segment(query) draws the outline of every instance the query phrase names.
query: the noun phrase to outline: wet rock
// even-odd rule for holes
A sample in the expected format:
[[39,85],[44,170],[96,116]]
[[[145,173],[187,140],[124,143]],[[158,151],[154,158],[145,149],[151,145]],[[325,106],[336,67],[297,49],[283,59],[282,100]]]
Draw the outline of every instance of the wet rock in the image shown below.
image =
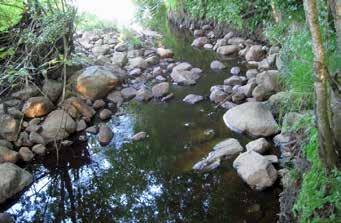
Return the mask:
[[104,125],[99,128],[99,132],[97,136],[97,138],[101,145],[108,145],[111,141],[114,135],[113,134],[112,130],[107,126]]
[[172,58],[173,56],[173,51],[171,49],[159,48],[157,49],[157,53],[161,59],[166,58]]
[[237,170],[237,172],[246,183],[252,188],[256,190],[262,190],[273,185],[277,178],[277,171],[269,161],[264,157],[257,153],[253,151],[249,151],[239,155],[233,163],[233,167]]
[[34,145],[32,148],[33,153],[38,155],[40,156],[44,156],[46,153],[46,148],[45,146],[41,144],[36,144],[38,145]]
[[239,75],[241,70],[240,69],[239,67],[235,66],[231,68],[230,73],[233,75]]
[[239,50],[239,46],[235,45],[229,45],[225,46],[222,46],[217,49],[217,53],[223,55],[229,55],[236,54]]
[[243,80],[238,76],[233,76],[229,78],[224,80],[224,84],[227,85],[235,86],[236,85],[241,85],[243,84]]
[[278,130],[278,125],[275,120],[271,113],[262,103],[256,102],[248,102],[237,106],[231,109],[225,113],[223,118],[226,125],[231,129],[235,131],[249,134],[253,136],[270,136],[275,134]]
[[125,66],[128,62],[127,53],[125,52],[115,52],[111,58],[111,61],[114,66],[121,67]]
[[44,139],[41,135],[36,132],[31,132],[29,136],[29,140],[34,144],[41,144],[45,145],[46,143]]
[[190,70],[193,74],[197,74],[198,75],[202,73],[202,69],[198,68],[193,68]]
[[34,157],[34,155],[31,150],[27,147],[21,147],[19,151],[19,156],[21,159],[22,160],[26,162],[30,162]]
[[111,90],[115,88],[119,80],[119,76],[124,74],[121,70],[109,68],[104,66],[92,66],[85,69],[80,75],[77,80],[76,88],[78,92],[84,96],[94,100],[95,99],[99,99],[105,97]]
[[122,104],[124,100],[120,91],[115,91],[111,92],[107,97],[107,101],[108,100],[116,104],[117,104],[118,107]]
[[265,138],[259,138],[259,139],[249,142],[246,146],[247,151],[253,151],[258,153],[263,154],[268,151],[271,147],[270,142],[269,144]]
[[210,68],[213,70],[221,70],[227,67],[221,62],[217,60],[214,61],[212,61],[210,65]]
[[148,101],[153,97],[151,92],[147,89],[144,87],[138,90],[136,95],[135,100],[140,101]]
[[217,89],[217,90],[212,91],[210,95],[210,100],[216,103],[220,103],[224,101],[228,95],[222,90]]
[[113,113],[108,109],[103,109],[99,114],[100,119],[103,120],[107,120],[111,118]]
[[246,52],[245,59],[248,61],[260,61],[265,57],[266,53],[266,52],[263,47],[264,46],[258,45],[253,45],[255,46],[251,46],[247,53]]
[[174,71],[190,70],[192,67],[192,65],[186,62],[183,62],[178,64],[173,68],[173,72]]
[[173,70],[170,76],[171,76],[172,80],[176,83],[183,85],[192,85],[196,84],[196,82],[200,77],[201,76],[197,74],[187,70],[174,70],[173,68]]
[[27,118],[32,118],[41,117],[47,114],[53,110],[54,106],[53,104],[48,98],[44,97],[32,97],[27,100],[24,105],[22,111]]
[[131,140],[134,141],[140,141],[146,138],[147,137],[147,133],[145,132],[140,132],[138,133],[133,136],[132,136]]
[[172,93],[169,94],[161,98],[161,101],[164,102],[168,101],[174,97],[174,94]]
[[6,140],[12,142],[16,141],[20,128],[20,121],[7,114],[2,114],[4,115],[0,115],[0,121],[1,125],[0,132],[0,136],[1,136]]
[[200,48],[202,47],[209,42],[208,38],[206,37],[199,37],[195,39],[191,45],[194,47]]
[[68,113],[67,113],[63,110],[56,110],[51,113],[50,113],[42,124],[42,128],[41,135],[44,138],[46,143],[52,142],[55,140],[59,141],[60,140],[67,138],[71,134],[75,132],[77,127],[76,123]]
[[209,153],[209,155],[204,159],[195,164],[193,167],[194,170],[203,171],[209,171],[213,169],[213,167],[218,167],[220,163],[221,159],[228,157],[234,156],[234,155],[238,154],[243,151],[243,147],[240,144],[236,139],[231,138],[223,141],[219,143],[213,147],[213,151]]
[[220,104],[221,107],[227,110],[228,110],[233,108],[237,105],[233,103],[228,101],[223,102],[225,103]]
[[96,100],[95,100],[92,106],[93,106],[94,109],[97,110],[102,108],[105,107],[106,104],[104,100],[100,99]]
[[195,104],[203,100],[204,99],[203,96],[200,95],[190,94],[186,96],[183,100],[183,102],[190,104]]
[[19,157],[17,152],[9,149],[5,147],[1,146],[0,147],[0,163],[11,162],[11,163],[15,163],[17,162]]
[[157,84],[152,87],[152,95],[157,98],[163,97],[164,96],[169,93],[169,91],[170,87],[168,82],[163,82],[158,84]]
[[26,171],[11,163],[2,163],[4,164],[0,164],[0,180],[1,178],[0,185],[0,203],[2,203],[24,189],[24,188],[32,183],[33,179],[32,175]]
[[129,87],[125,88],[121,90],[121,94],[124,100],[129,100],[135,97],[137,93],[136,89],[132,87]]
[[127,67],[128,70],[131,70],[135,68],[146,69],[148,65],[146,61],[142,58],[144,57],[137,57],[135,58],[129,59]]

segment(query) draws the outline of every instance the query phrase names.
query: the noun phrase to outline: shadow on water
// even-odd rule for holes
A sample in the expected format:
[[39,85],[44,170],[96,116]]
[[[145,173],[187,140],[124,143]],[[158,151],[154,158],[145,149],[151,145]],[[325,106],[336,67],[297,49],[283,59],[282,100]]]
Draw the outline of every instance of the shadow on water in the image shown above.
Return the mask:
[[[232,167],[232,160],[225,161],[220,169],[208,174],[198,174],[191,171],[192,165],[208,153],[214,144],[228,137],[237,137],[244,146],[250,139],[230,132],[223,123],[222,116],[224,111],[217,109],[207,100],[196,105],[187,105],[181,102],[182,98],[191,92],[208,96],[210,86],[222,83],[228,76],[228,70],[232,65],[241,64],[237,59],[225,61],[228,67],[226,71],[218,73],[209,70],[210,62],[217,57],[213,52],[197,50],[190,47],[192,37],[167,26],[163,42],[167,46],[173,49],[178,59],[189,62],[205,71],[197,86],[185,87],[172,86],[172,90],[177,97],[168,103],[151,102],[147,104],[132,102],[125,106],[123,115],[114,118],[108,123],[116,134],[111,145],[101,148],[93,137],[86,145],[80,144],[64,149],[57,166],[56,157],[52,153],[46,160],[32,164],[29,168],[36,178],[34,184],[18,198],[0,209],[14,215],[17,222],[234,222],[276,222],[278,209],[277,188],[261,192],[255,192],[242,182]],[[133,143],[128,140],[133,134],[140,131],[147,131],[150,137],[141,142]]]

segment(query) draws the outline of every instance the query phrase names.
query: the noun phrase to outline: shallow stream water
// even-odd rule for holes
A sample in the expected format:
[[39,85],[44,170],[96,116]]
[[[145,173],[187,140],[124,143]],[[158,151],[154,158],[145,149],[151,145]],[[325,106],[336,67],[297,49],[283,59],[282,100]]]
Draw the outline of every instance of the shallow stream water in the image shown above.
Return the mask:
[[[211,151],[213,145],[228,137],[235,137],[244,145],[251,139],[247,137],[233,133],[224,124],[222,118],[224,111],[217,108],[207,99],[211,85],[221,84],[229,75],[229,68],[237,65],[241,66],[239,59],[226,59],[225,62],[228,67],[224,72],[212,72],[208,66],[217,56],[214,52],[194,49],[190,46],[192,38],[188,33],[178,31],[166,25],[162,43],[166,46],[172,48],[178,60],[186,61],[204,70],[203,75],[197,85],[187,87],[171,86],[176,98],[167,103],[153,102],[146,104],[132,101],[124,106],[123,114],[112,119],[109,123],[116,136],[108,147],[101,147],[93,137],[87,144],[76,144],[62,151],[58,163],[55,155],[51,154],[45,160],[37,161],[26,168],[34,174],[35,181],[32,186],[19,196],[0,208],[0,212],[5,211],[15,216],[17,222],[229,222],[233,223],[244,222],[276,222],[278,209],[278,190],[274,188],[261,192],[254,192],[240,179],[232,167],[232,160],[228,160],[217,170],[210,173],[196,173],[191,170],[193,164],[201,159]],[[189,93],[205,95],[207,100],[196,105],[183,104],[182,99]],[[146,131],[150,137],[140,142],[131,142],[128,138],[140,131]]]

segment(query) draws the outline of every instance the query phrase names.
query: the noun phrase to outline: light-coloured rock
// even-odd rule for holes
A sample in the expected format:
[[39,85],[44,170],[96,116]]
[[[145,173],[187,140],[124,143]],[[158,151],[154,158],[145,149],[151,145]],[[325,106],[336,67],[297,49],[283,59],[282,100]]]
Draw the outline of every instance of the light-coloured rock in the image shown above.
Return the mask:
[[131,140],[134,141],[140,141],[146,138],[147,137],[147,133],[145,132],[140,132],[138,133],[137,133],[133,136],[132,136]]
[[79,132],[83,131],[87,128],[87,124],[86,124],[85,120],[81,119],[83,120],[78,121],[77,124],[76,131]]
[[115,66],[121,67],[125,66],[128,62],[127,53],[125,52],[115,52],[112,57],[111,60],[112,64]]
[[46,143],[44,139],[39,133],[35,132],[31,132],[29,136],[29,140],[34,144],[41,144],[45,145]]
[[217,60],[215,60],[211,62],[210,67],[212,70],[221,70],[227,67],[221,62]]
[[117,84],[119,80],[118,76],[122,74],[122,70],[114,69],[102,66],[92,66],[85,69],[80,75],[77,80],[76,88],[78,92],[84,96],[94,100],[105,97],[110,91],[114,89]]
[[132,58],[128,60],[127,70],[131,70],[135,68],[146,69],[148,65],[148,64],[144,59],[143,57],[134,57],[136,58]]
[[237,140],[233,138],[231,138],[223,141],[219,143],[213,147],[213,151],[209,153],[209,155],[204,159],[195,164],[193,167],[194,170],[203,171],[207,171],[212,170],[213,165],[214,166],[216,167],[220,164],[220,160],[224,158],[233,156],[243,151],[243,148]]
[[54,106],[52,102],[46,97],[32,97],[27,100],[24,105],[22,111],[27,118],[32,118],[41,117],[47,114],[53,110]]
[[92,106],[95,110],[98,110],[105,107],[106,104],[104,100],[102,99],[97,99],[99,100],[95,100]]
[[76,123],[68,113],[67,113],[63,110],[56,110],[52,112],[51,112],[42,124],[42,130],[41,135],[45,140],[46,143],[52,142],[55,140],[59,141],[66,138],[71,134],[75,132],[77,127]]
[[166,58],[172,58],[173,56],[173,51],[171,49],[159,48],[157,49],[157,53],[161,59]]
[[262,103],[258,102],[248,102],[237,106],[231,109],[225,113],[223,118],[226,125],[231,129],[235,131],[249,134],[253,136],[270,136],[275,134],[278,130],[278,125],[271,113]]
[[157,98],[159,98],[163,96],[164,96],[169,93],[170,86],[168,82],[163,82],[158,84],[157,84],[152,87],[152,95]]
[[109,93],[107,97],[107,101],[108,100],[118,105],[119,107],[122,104],[124,100],[120,91],[114,91],[110,93]]
[[137,91],[136,95],[135,100],[140,101],[148,101],[153,97],[151,91],[144,87],[143,87]]
[[195,39],[191,45],[194,47],[200,48],[202,47],[209,42],[208,38],[206,37],[199,37]]
[[220,103],[224,101],[228,95],[222,90],[217,89],[217,90],[212,91],[210,95],[210,100],[216,103]]
[[3,114],[4,115],[0,115],[0,121],[1,125],[0,132],[0,136],[1,136],[6,140],[12,142],[16,141],[17,138],[19,133],[20,127],[20,121],[12,117],[11,115]]
[[253,151],[258,153],[263,154],[268,151],[271,147],[270,143],[264,138],[259,138],[259,139],[249,142],[246,146],[247,151]]
[[273,165],[266,158],[259,154],[253,151],[249,151],[239,155],[233,163],[233,167],[237,170],[237,172],[246,183],[252,188],[256,190],[262,190],[273,185],[277,178],[277,172]]
[[97,137],[97,138],[101,145],[108,145],[111,141],[114,135],[112,131],[108,126],[104,125],[100,127],[99,130]]
[[0,203],[2,203],[24,189],[24,188],[32,183],[33,179],[32,175],[26,171],[11,163],[4,163],[0,165]]
[[241,71],[239,67],[237,66],[235,66],[231,68],[230,73],[233,75],[239,75]]
[[34,155],[31,150],[27,147],[21,147],[19,151],[19,156],[22,160],[26,162],[30,162],[34,157]]
[[276,164],[279,162],[278,157],[275,155],[265,155],[264,158],[265,158],[270,162]]
[[121,94],[124,100],[129,100],[135,97],[137,93],[136,89],[132,87],[129,87],[125,88],[121,90]]
[[236,54],[239,50],[240,49],[239,46],[235,45],[228,45],[226,46],[222,46],[217,49],[217,53],[223,55],[229,55]]
[[251,97],[252,95],[252,93],[254,89],[257,85],[256,83],[249,83],[243,86],[239,87],[238,91],[243,94],[247,97]]
[[201,76],[197,74],[187,70],[174,70],[173,68],[173,70],[170,76],[171,76],[172,80],[176,83],[183,85],[192,85],[196,84],[196,82],[200,77]]
[[200,95],[190,94],[186,96],[183,100],[183,102],[190,104],[195,104],[203,100],[204,99],[203,96]]
[[0,146],[0,163],[10,162],[12,163],[16,163],[18,160],[19,156],[17,152],[2,146]]
[[251,46],[247,53],[246,52],[245,59],[248,61],[260,61],[265,57],[266,53],[266,52],[263,47],[264,46],[258,45],[253,45],[255,46]]
[[240,37],[232,37],[228,40],[228,44],[232,45],[236,45],[243,44],[245,41],[246,40]]
[[34,145],[32,148],[33,153],[38,155],[40,156],[44,156],[46,154],[46,150],[47,150],[45,146],[41,144],[36,144],[38,145]]
[[224,79],[224,84],[227,85],[235,86],[236,85],[242,85],[243,83],[243,79],[242,81],[241,77],[237,76],[233,76],[229,78],[225,80]]

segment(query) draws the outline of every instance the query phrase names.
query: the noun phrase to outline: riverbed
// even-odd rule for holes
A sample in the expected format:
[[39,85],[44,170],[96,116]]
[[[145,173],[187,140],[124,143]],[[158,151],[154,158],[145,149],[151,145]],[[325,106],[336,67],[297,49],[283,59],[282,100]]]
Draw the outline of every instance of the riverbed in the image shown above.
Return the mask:
[[[117,115],[112,118],[108,124],[114,133],[114,138],[109,146],[101,147],[93,136],[87,143],[77,143],[61,151],[58,159],[54,153],[26,167],[36,178],[30,188],[0,208],[0,212],[6,211],[16,217],[16,222],[270,222],[276,222],[278,210],[278,191],[276,187],[260,192],[251,190],[240,178],[232,167],[233,159],[225,161],[219,169],[209,173],[195,173],[191,167],[210,152],[215,144],[227,138],[237,138],[243,146],[250,141],[249,137],[231,132],[224,124],[222,118],[224,111],[208,101],[210,87],[222,83],[229,75],[229,71],[232,66],[239,66],[244,70],[241,60],[234,58],[223,58],[227,69],[220,72],[210,70],[210,63],[219,56],[212,51],[194,49],[190,46],[193,39],[192,35],[167,24],[163,29],[161,44],[172,49],[177,60],[188,62],[203,70],[203,74],[196,86],[171,86],[171,92],[175,93],[175,98],[166,103],[153,101],[148,103],[130,102],[124,105]],[[205,100],[195,105],[189,105],[182,102],[183,97],[191,93],[205,96]],[[129,139],[136,133],[144,130],[149,136],[141,142],[133,142]]]

